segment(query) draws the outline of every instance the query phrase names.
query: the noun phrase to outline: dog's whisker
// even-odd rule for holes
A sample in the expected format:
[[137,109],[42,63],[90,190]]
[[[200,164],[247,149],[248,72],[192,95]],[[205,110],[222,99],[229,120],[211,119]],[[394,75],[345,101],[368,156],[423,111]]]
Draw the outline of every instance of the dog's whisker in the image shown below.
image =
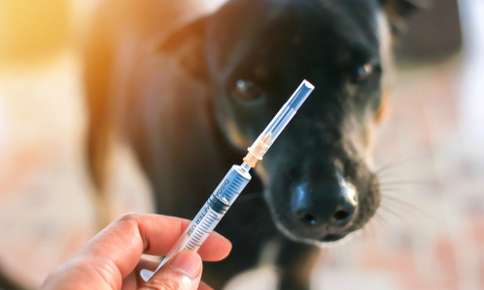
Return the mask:
[[428,186],[421,184],[412,184],[400,183],[397,183],[393,184],[383,184],[379,186],[380,190],[385,191],[385,189],[391,190],[394,189],[424,189],[428,188]]
[[391,206],[395,206],[401,208],[417,211],[422,211],[422,210],[414,205],[413,205],[409,203],[393,200],[388,199],[388,200],[385,201],[384,204],[387,203],[386,205]]
[[394,187],[390,187],[380,188],[381,195],[390,195],[400,197],[415,194],[417,195],[422,193],[424,191],[420,190],[417,191],[413,190],[418,188],[404,187],[400,186],[398,187],[392,186]]
[[378,171],[385,168],[390,168],[395,169],[396,167],[400,167],[408,163],[408,162],[416,160],[417,157],[415,153],[409,152],[406,153],[399,157],[394,158],[382,164],[378,165],[376,171]]
[[386,213],[391,215],[396,218],[400,220],[403,220],[403,218],[401,214],[400,214],[396,211],[387,206],[383,206],[383,205],[381,206],[382,210],[382,214],[384,214]]
[[387,164],[387,165],[376,169],[376,170],[373,171],[374,174],[380,178],[387,176],[391,174],[395,174],[395,171],[399,170],[399,166],[397,166],[394,164]]
[[[427,191],[427,187],[426,187],[422,185],[402,184],[395,184],[393,185],[384,185],[379,187],[380,191],[380,192],[387,193],[406,194],[410,191],[417,193],[421,191]],[[417,191],[418,189],[418,192],[414,192]]]
[[384,179],[380,179],[379,182],[380,185],[393,184],[410,184],[425,185],[427,186],[431,184],[431,180],[419,179],[389,179],[391,180]]
[[427,214],[423,211],[415,208],[402,207],[398,207],[400,208],[398,209],[400,212],[405,213],[411,216],[414,216],[416,214],[420,216],[420,215],[424,216]]
[[416,205],[411,203],[411,202],[406,201],[398,197],[389,194],[385,194],[384,192],[383,196],[386,200],[387,201],[395,202],[401,204],[403,204],[409,206],[416,207]]
[[409,189],[413,189],[412,188],[411,186],[398,185],[394,185],[392,186],[388,186],[380,187],[380,192],[389,193],[394,193],[401,194],[406,193]]
[[417,214],[422,217],[428,218],[433,220],[437,220],[437,218],[430,216],[428,212],[414,204],[410,202],[403,200],[400,198],[391,195],[385,194],[381,196],[383,196],[383,203],[387,202],[392,204],[390,205],[394,207],[396,206],[400,208],[400,210],[401,210],[413,213],[413,214]]
[[386,189],[384,188],[391,189],[398,189],[415,188],[425,188],[429,186],[427,186],[422,184],[418,184],[400,183],[395,183],[393,184],[384,184],[380,185],[380,189]]
[[410,191],[410,188],[406,188],[402,186],[389,186],[385,187],[380,187],[381,196],[382,195],[388,195],[390,194],[395,196],[399,196],[406,195],[412,193],[414,193],[414,191]]

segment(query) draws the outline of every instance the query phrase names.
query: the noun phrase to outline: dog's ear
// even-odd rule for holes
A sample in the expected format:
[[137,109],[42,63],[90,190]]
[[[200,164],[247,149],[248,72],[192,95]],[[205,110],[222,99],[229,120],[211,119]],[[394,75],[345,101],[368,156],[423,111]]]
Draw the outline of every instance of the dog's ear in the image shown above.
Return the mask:
[[384,10],[385,11],[390,22],[391,27],[393,33],[398,34],[402,33],[406,28],[406,22],[409,17],[419,10],[425,8],[429,6],[429,0],[380,0]]
[[205,30],[209,16],[204,16],[176,29],[157,43],[155,48],[158,52],[166,55],[171,58],[175,59],[184,70],[197,79],[205,79],[207,76],[207,66],[205,56],[205,46],[204,42],[205,38]]

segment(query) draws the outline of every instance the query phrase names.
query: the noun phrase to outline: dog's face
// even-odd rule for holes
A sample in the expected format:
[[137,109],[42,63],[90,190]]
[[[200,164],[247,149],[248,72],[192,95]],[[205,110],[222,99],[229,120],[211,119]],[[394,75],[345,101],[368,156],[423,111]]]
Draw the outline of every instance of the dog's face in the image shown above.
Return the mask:
[[199,48],[198,53],[191,49],[178,54],[193,61],[187,66],[206,82],[213,94],[212,105],[219,127],[235,147],[245,150],[255,139],[286,100],[302,79],[309,79],[317,88],[295,118],[271,149],[257,169],[265,185],[264,195],[278,228],[291,239],[314,244],[338,240],[363,226],[374,215],[380,200],[378,181],[370,166],[369,161],[373,128],[380,118],[384,107],[383,87],[384,77],[389,64],[390,30],[385,13],[384,4],[377,0],[232,0],[217,12],[176,37],[164,49],[173,51],[183,41],[188,41],[187,35],[202,35],[190,46]]

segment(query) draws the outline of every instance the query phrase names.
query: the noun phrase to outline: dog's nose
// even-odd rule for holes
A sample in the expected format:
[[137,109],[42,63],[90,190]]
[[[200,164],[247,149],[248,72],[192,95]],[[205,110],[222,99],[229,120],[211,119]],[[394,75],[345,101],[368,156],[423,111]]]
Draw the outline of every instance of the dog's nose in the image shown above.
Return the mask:
[[307,183],[303,183],[295,187],[293,198],[291,205],[293,215],[298,222],[304,226],[317,228],[324,227],[332,231],[337,231],[344,228],[351,223],[355,215],[357,208],[357,201],[356,192],[353,186],[344,182],[334,182],[330,183],[324,183],[316,185],[311,185]]

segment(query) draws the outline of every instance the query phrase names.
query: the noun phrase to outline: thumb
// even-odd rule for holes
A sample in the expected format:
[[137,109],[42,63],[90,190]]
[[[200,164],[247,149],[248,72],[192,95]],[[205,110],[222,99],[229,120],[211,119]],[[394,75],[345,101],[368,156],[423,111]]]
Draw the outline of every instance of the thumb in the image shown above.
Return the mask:
[[142,284],[142,287],[138,290],[196,290],[198,289],[202,272],[202,261],[200,256],[196,252],[190,251],[184,251],[175,256],[170,262],[157,273],[147,282]]

